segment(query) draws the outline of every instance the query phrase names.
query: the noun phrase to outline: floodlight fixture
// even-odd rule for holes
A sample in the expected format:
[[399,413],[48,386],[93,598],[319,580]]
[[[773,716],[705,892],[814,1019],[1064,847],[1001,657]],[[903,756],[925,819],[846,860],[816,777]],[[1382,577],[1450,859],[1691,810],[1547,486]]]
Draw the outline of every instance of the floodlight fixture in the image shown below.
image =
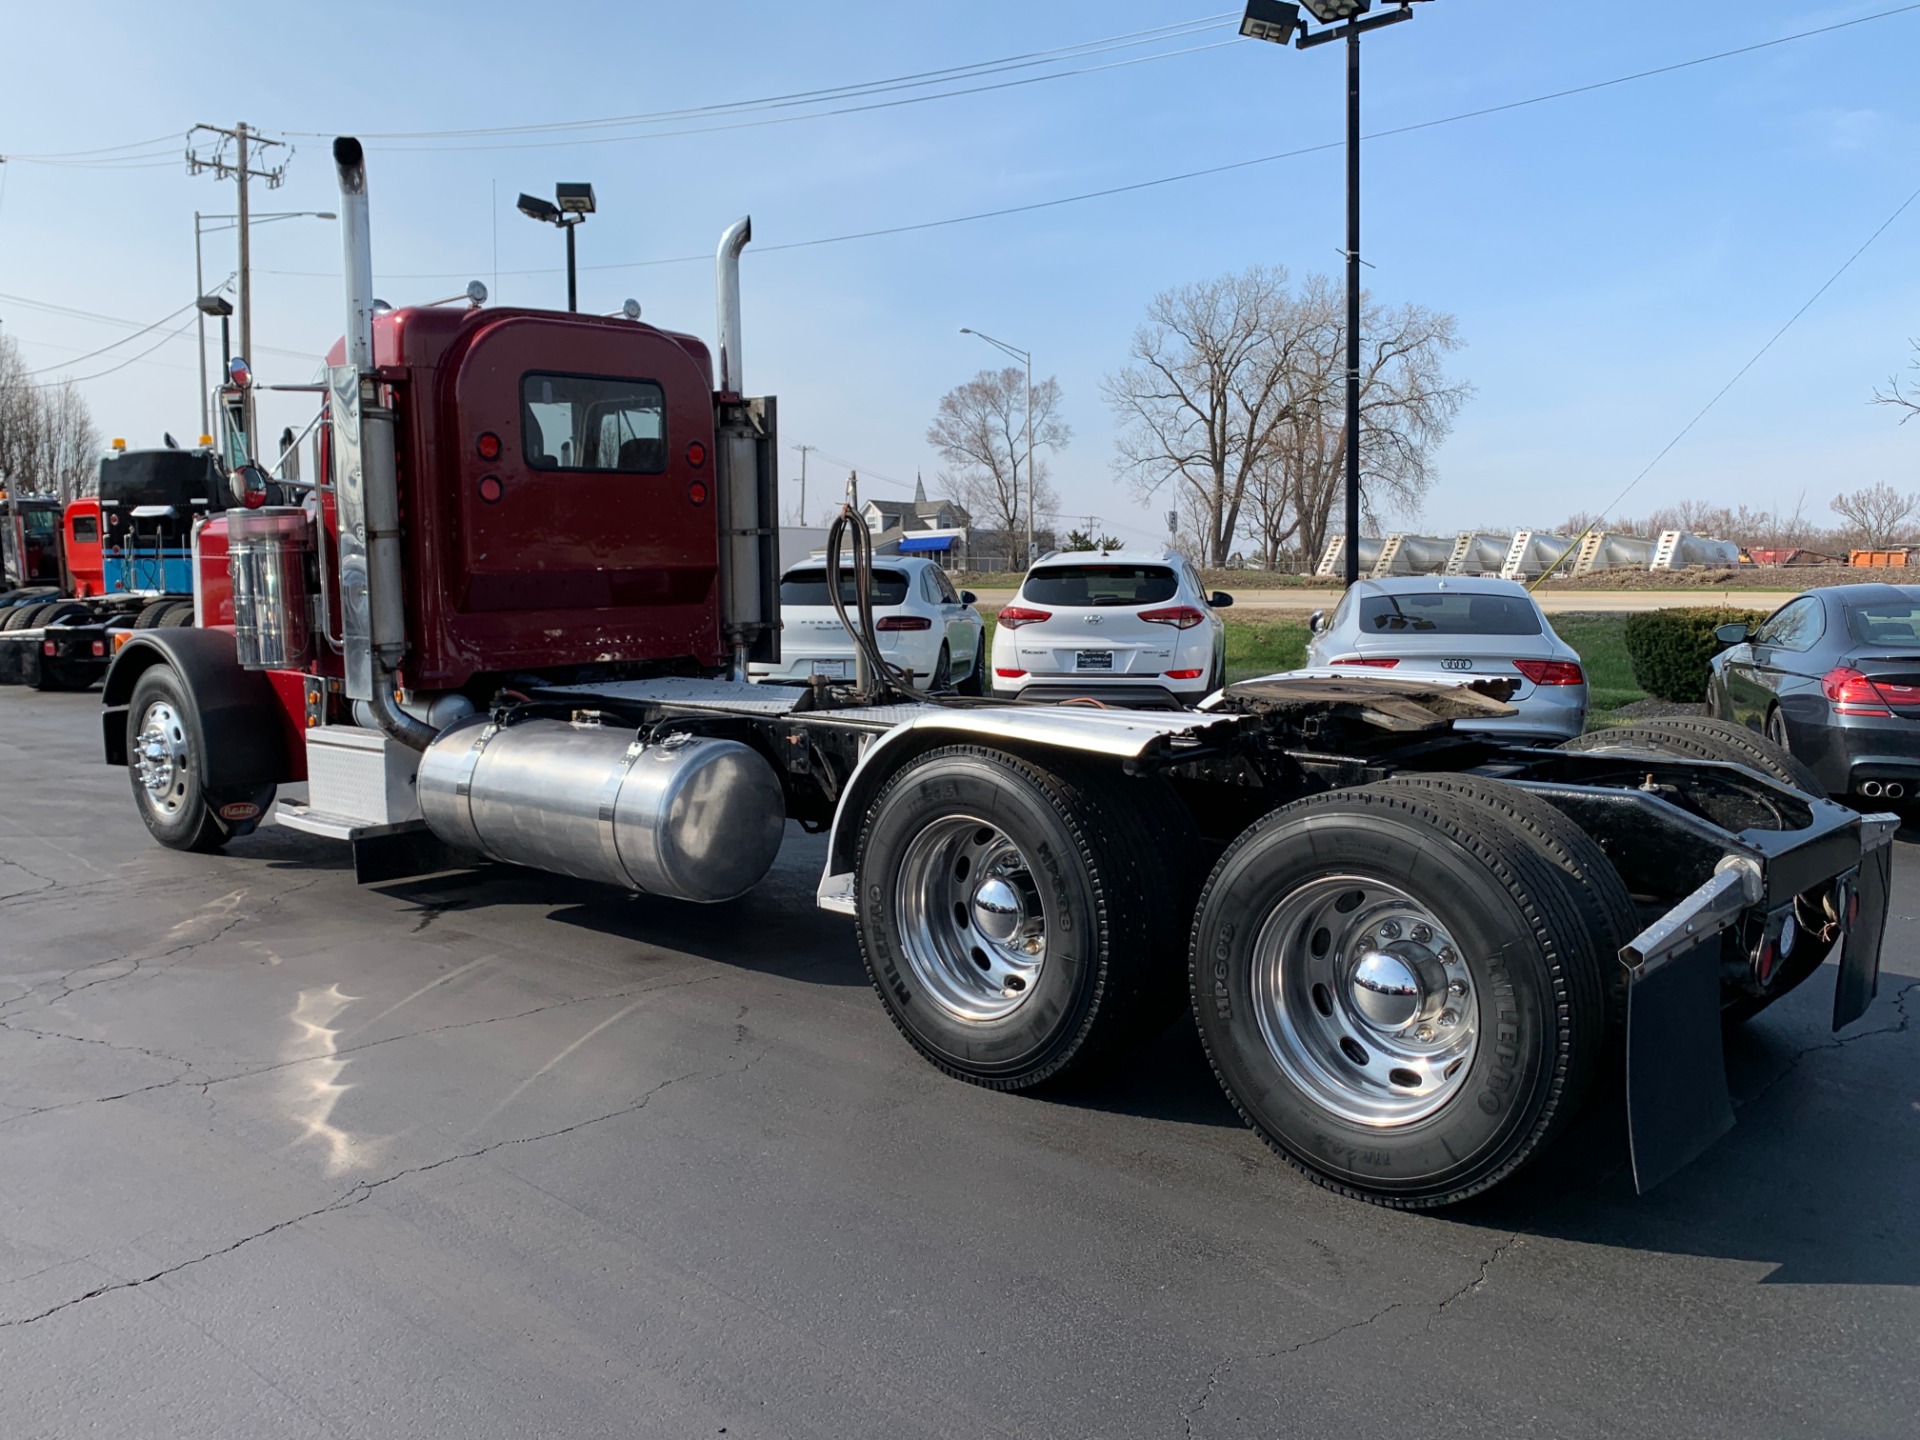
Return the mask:
[[1299,17],[1300,5],[1282,0],[1248,0],[1240,31],[1241,36],[1285,45],[1291,42],[1301,23]]
[[1332,24],[1351,19],[1371,9],[1371,0],[1301,0],[1305,8],[1322,24]]
[[556,187],[556,198],[560,210],[572,214],[585,215],[595,213],[596,205],[592,185],[584,183],[558,183]]
[[214,317],[227,317],[235,313],[232,304],[219,295],[201,295],[196,301],[196,307],[203,314]]
[[561,212],[557,206],[546,200],[523,193],[518,198],[518,209],[525,215],[537,221],[556,224],[562,223]]

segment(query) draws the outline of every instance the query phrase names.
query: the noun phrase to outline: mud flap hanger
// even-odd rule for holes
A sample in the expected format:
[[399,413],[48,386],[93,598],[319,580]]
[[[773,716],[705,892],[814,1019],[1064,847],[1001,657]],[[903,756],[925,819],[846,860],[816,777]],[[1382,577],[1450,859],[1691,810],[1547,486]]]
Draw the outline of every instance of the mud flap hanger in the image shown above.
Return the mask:
[[[1720,935],[1763,898],[1765,885],[1760,862],[1744,854],[1724,857],[1712,877],[1624,947],[1620,956],[1628,974],[1626,1085],[1630,1149],[1636,1190],[1643,1194],[1691,1162],[1733,1127],[1733,1112],[1727,1084],[1721,1026]],[[1885,923],[1891,864],[1891,840],[1900,823],[1896,815],[1872,815],[1861,819],[1861,863],[1838,879],[1841,918],[1846,927],[1833,1016],[1835,1030],[1860,1017],[1876,992],[1880,942]]]

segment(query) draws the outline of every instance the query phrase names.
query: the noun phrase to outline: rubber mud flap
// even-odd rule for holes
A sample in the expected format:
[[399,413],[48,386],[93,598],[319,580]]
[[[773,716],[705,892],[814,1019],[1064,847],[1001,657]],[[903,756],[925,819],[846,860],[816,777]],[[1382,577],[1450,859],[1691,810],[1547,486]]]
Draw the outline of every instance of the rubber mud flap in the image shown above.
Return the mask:
[[1652,968],[1630,972],[1627,1006],[1627,1099],[1630,1147],[1636,1190],[1642,1195],[1693,1161],[1732,1128],[1734,1119],[1726,1077],[1721,1025],[1720,944],[1716,936]]
[[1858,884],[1860,913],[1844,939],[1835,995],[1832,1028],[1835,1032],[1861,1017],[1875,998],[1891,881],[1892,845],[1880,845],[1862,859]]

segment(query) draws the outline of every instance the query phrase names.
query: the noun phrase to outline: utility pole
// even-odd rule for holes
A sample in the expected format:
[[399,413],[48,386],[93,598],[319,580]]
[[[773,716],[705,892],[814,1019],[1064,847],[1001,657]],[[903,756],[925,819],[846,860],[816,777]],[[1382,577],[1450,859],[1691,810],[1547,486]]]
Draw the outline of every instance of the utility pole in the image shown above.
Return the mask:
[[802,455],[802,466],[800,478],[800,500],[799,523],[803,528],[806,523],[805,517],[806,499],[807,459],[810,452],[819,447],[807,444],[796,444],[792,447]]
[[[272,147],[284,148],[284,142],[263,137],[242,121],[231,128],[197,124],[189,136],[190,148],[194,137],[205,134],[203,145],[211,145],[211,152],[203,155],[199,149],[189,148],[186,156],[190,175],[210,171],[219,179],[234,178],[237,189],[238,267],[238,302],[241,353],[250,363],[254,360],[251,339],[252,314],[250,277],[249,182],[255,179],[264,181],[270,189],[278,188],[285,178],[286,163],[270,168],[255,168],[255,152]],[[253,394],[249,387],[246,397],[248,436],[254,433]],[[234,159],[227,159],[227,143],[235,144]]]

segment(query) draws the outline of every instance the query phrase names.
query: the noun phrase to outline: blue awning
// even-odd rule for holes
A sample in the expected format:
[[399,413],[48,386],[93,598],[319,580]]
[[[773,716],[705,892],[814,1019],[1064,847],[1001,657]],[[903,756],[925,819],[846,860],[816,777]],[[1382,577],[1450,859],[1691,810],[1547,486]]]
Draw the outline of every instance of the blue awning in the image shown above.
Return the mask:
[[955,537],[951,535],[939,535],[937,536],[903,536],[899,542],[900,553],[905,554],[947,550],[951,548]]

